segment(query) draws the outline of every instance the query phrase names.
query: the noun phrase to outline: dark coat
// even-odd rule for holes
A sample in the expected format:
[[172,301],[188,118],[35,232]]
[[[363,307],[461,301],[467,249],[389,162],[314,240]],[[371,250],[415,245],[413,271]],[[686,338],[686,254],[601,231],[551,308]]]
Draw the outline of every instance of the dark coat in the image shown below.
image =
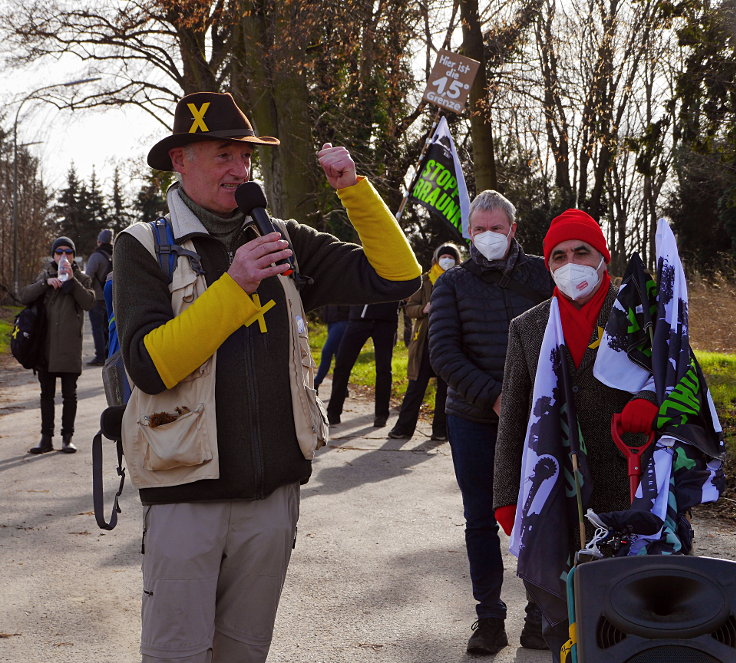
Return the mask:
[[[171,487],[142,489],[140,493],[143,504],[230,499],[261,499],[283,484],[307,481],[311,473],[311,462],[305,459],[297,443],[291,407],[289,369],[290,325],[283,287],[278,278],[272,277],[260,282],[258,293],[264,303],[273,300],[277,304],[269,311],[267,333],[262,333],[257,324],[239,327],[217,350],[216,404],[220,478]],[[134,383],[145,392],[153,394],[163,391],[165,387],[143,342],[145,334],[174,317],[167,281],[158,264],[135,238],[123,232],[115,241],[115,310],[126,312],[116,316],[126,366]],[[299,292],[307,311],[332,303],[395,301],[409,296],[421,284],[418,277],[409,281],[390,281],[378,276],[359,246],[341,242],[333,236],[292,221],[287,221],[288,234],[302,273],[311,277],[312,281]],[[209,285],[222,276],[230,266],[230,257],[224,244],[212,236],[202,233],[191,236]],[[253,237],[247,227],[236,239],[233,250]],[[397,310],[396,302],[386,308]]]
[[[509,256],[504,260],[489,262],[471,245],[471,256],[479,275],[463,266],[454,267],[443,274],[436,282],[432,293],[429,326],[430,361],[434,370],[448,385],[446,412],[475,422],[488,423],[498,419],[492,408],[501,391],[506,353],[508,328],[511,320],[539,302],[541,298],[550,296],[554,287],[542,257],[525,254],[517,242],[513,241]],[[539,293],[536,300],[507,287],[485,281],[482,275],[488,272],[495,272]]]
[[[598,381],[593,374],[599,334],[607,321],[617,293],[617,288],[611,285],[590,338],[592,347],[587,348],[579,367],[575,366],[569,352],[565,349],[569,373],[573,383],[573,392],[579,425],[587,451],[587,457],[593,481],[593,489],[590,506],[597,512],[626,509],[630,506],[627,462],[612,440],[610,430],[612,414],[619,412],[633,397],[643,397],[653,401],[655,396],[649,391],[634,396],[628,392],[611,388]],[[519,490],[523,449],[540,351],[550,312],[550,301],[546,301],[512,321],[509,331],[508,351],[503,383],[503,396],[495,456],[494,483],[494,508],[516,504]]]
[[426,272],[422,277],[422,287],[408,299],[405,306],[406,315],[414,320],[411,340],[408,350],[407,379],[412,380],[417,380],[423,355],[427,350],[429,323],[429,315],[424,310],[431,297],[433,286]]
[[82,370],[83,312],[92,308],[95,302],[95,296],[89,277],[78,268],[76,262],[72,261],[73,277],[57,289],[47,284],[47,279],[58,277],[58,265],[52,260],[37,276],[34,282],[23,289],[20,294],[22,303],[29,304],[43,295],[47,319],[47,327],[45,347],[46,370],[51,373],[73,373],[80,374]]
[[361,305],[354,305],[350,306],[348,317],[348,321],[359,321],[363,320],[382,321],[398,323],[398,319],[399,301],[388,301],[390,302],[373,303]]
[[329,324],[337,322],[343,322],[348,320],[349,310],[350,307],[346,305],[327,305],[322,308],[322,318],[325,323],[329,325]]
[[105,300],[103,291],[106,278],[112,267],[112,245],[108,243],[98,246],[92,253],[88,259],[85,272],[90,278],[95,292],[96,300],[101,301]]

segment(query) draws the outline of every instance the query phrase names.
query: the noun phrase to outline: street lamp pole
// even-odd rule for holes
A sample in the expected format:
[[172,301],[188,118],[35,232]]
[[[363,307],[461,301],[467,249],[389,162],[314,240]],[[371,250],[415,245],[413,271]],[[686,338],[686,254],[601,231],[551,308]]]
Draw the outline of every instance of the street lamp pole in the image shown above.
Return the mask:
[[48,85],[35,89],[20,101],[15,116],[13,127],[13,185],[12,208],[13,252],[13,292],[17,299],[19,294],[18,245],[18,180],[17,127],[21,109],[26,102],[32,99],[40,92],[50,89],[60,87],[70,87],[94,81],[99,80],[99,77],[80,79],[67,82]]

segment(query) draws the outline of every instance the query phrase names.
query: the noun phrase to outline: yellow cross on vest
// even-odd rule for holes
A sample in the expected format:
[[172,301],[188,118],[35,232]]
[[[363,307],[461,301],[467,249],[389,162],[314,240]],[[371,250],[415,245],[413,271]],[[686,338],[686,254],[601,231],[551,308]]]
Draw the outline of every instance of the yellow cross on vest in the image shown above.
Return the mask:
[[251,295],[251,297],[254,303],[259,310],[257,315],[245,325],[248,326],[257,320],[260,332],[266,334],[267,330],[264,314],[269,310],[275,306],[275,301],[271,300],[261,307],[259,295],[255,293]]
[[588,346],[591,349],[596,349],[600,345],[604,331],[604,328],[601,326],[597,326],[597,336],[595,340]]
[[198,128],[205,132],[210,131],[204,121],[204,116],[210,106],[210,102],[204,102],[199,110],[193,103],[188,103],[187,105],[193,116],[193,123],[188,133],[196,133]]

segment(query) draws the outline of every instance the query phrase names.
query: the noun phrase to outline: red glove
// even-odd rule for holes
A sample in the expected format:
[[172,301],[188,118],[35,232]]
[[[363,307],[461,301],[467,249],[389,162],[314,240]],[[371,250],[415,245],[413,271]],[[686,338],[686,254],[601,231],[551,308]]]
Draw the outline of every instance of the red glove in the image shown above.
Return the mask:
[[495,510],[495,519],[509,537],[513,529],[516,512],[516,505],[511,505],[503,506]]
[[648,433],[653,430],[655,419],[658,413],[659,409],[657,405],[647,400],[640,398],[636,398],[628,403],[621,412],[620,417],[621,427],[623,432],[638,433]]

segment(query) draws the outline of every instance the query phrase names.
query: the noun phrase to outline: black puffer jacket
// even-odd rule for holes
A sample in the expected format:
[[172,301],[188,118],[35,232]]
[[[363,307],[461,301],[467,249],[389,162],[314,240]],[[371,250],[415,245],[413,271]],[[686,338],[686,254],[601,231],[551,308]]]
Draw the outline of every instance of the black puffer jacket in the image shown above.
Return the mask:
[[[489,262],[471,244],[471,258],[465,265],[452,268],[440,277],[435,284],[431,299],[429,330],[430,359],[433,369],[448,385],[446,412],[469,420],[484,423],[498,420],[492,408],[501,391],[509,326],[510,321],[552,294],[553,283],[541,257],[526,254],[514,239],[508,257],[504,260]],[[536,292],[537,296],[485,281],[483,277],[493,273],[522,285],[524,289]]]

